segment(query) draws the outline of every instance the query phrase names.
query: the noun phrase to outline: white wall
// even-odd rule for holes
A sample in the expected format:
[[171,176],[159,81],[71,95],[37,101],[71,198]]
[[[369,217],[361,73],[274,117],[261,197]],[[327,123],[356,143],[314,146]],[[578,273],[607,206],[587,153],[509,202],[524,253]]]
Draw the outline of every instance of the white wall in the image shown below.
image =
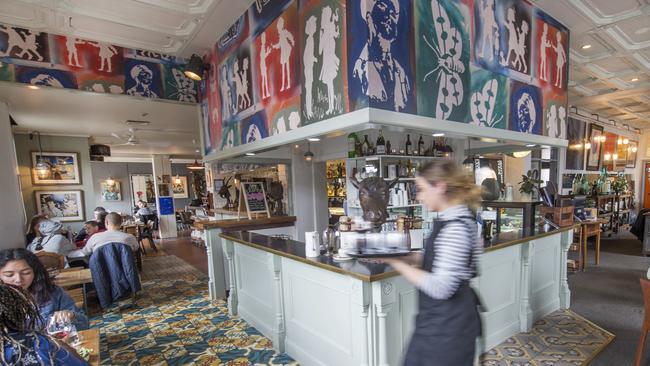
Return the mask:
[[13,135],[11,129],[8,110],[7,106],[4,102],[0,102],[0,171],[5,173],[0,175],[0,187],[2,187],[2,194],[0,194],[0,236],[3,238],[0,241],[0,249],[24,247],[24,230],[26,220],[24,207],[22,202],[21,193],[19,182],[18,169]]

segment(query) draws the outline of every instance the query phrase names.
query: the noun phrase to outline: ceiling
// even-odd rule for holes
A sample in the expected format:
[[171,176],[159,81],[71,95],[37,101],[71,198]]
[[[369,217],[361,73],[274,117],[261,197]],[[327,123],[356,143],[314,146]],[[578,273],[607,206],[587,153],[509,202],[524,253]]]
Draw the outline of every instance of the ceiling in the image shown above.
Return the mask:
[[[539,0],[532,1],[571,29],[569,84],[569,104],[596,114],[602,119],[611,119],[640,128],[650,128],[650,0]],[[582,47],[590,44],[589,48]]]
[[[197,105],[145,99],[121,95],[111,95],[64,89],[44,88],[34,90],[22,84],[8,83],[0,83],[0,100],[8,103],[10,114],[19,125],[13,128],[17,133],[37,130],[45,134],[75,135],[91,137],[91,143],[102,143],[111,145],[112,156],[146,157],[155,154],[164,154],[179,158],[200,157],[199,122],[199,110]],[[140,141],[140,145],[130,146],[115,146],[127,142],[110,135],[115,133],[126,138],[129,134],[127,120],[143,120],[151,122],[148,126],[136,127],[135,135]]]
[[0,0],[0,23],[4,23],[57,34],[72,35],[82,38],[101,41],[125,47],[144,49],[177,56],[188,57],[193,53],[204,54],[208,52],[217,39],[251,4],[253,0],[65,0]]

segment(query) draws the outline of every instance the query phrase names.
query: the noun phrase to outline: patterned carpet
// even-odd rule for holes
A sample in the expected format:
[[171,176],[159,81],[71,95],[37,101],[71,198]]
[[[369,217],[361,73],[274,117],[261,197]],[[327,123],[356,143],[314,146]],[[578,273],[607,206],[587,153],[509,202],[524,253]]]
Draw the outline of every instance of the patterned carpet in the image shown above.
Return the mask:
[[100,353],[102,365],[272,365],[298,364],[285,354],[278,354],[272,349],[272,342],[240,318],[228,316],[225,301],[211,302],[208,298],[206,276],[174,255],[161,255],[143,258],[142,284],[144,289],[139,294],[136,307],[127,308],[130,301],[122,302],[91,318],[91,327],[100,327]]
[[586,365],[614,339],[614,335],[569,310],[558,310],[535,323],[530,333],[521,333],[511,337],[483,355],[481,365],[488,366],[551,366]]

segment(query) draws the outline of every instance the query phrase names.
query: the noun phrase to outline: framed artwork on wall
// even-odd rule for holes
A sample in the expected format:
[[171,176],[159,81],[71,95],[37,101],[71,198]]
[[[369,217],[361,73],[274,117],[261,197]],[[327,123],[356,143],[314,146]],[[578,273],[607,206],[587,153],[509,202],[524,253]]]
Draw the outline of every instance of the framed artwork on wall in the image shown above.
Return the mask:
[[626,168],[635,168],[636,164],[636,160],[638,147],[638,143],[639,142],[630,140],[629,142],[627,155],[626,164]]
[[130,176],[131,182],[131,192],[132,206],[136,207],[135,206],[138,201],[142,200],[150,204],[155,204],[155,194],[154,179],[152,174],[134,174]]
[[173,178],[172,187],[173,198],[180,198],[180,199],[189,197],[188,190],[188,183],[187,176],[178,176]]
[[119,181],[114,180],[112,181],[107,180],[100,182],[100,188],[101,200],[109,202],[114,201],[122,201],[121,189],[121,185]]
[[602,155],[602,148],[605,137],[604,132],[604,127],[593,123],[589,127],[589,131],[588,140],[590,144],[590,148],[588,150],[586,149],[587,156],[586,161],[586,170],[593,171],[598,171],[600,167]]
[[35,200],[37,208],[37,214],[46,216],[51,219],[59,221],[84,221],[84,215],[83,192],[80,190],[73,190],[69,191],[35,191]]
[[584,166],[584,147],[583,143],[585,135],[585,131],[586,127],[584,122],[573,118],[568,118],[567,135],[568,143],[568,147],[566,151],[565,169],[570,170],[582,170]]
[[[52,185],[81,184],[81,179],[79,165],[78,153],[74,152],[44,152],[40,153],[35,151],[31,153],[31,169],[33,185]],[[37,173],[36,166],[38,162],[45,163],[49,166],[49,170],[43,171]]]

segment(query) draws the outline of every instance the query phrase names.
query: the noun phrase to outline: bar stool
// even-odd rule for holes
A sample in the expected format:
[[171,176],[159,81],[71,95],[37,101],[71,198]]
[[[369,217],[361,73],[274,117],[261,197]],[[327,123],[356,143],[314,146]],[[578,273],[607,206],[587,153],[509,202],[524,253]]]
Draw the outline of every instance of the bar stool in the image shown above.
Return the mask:
[[650,280],[645,279],[641,277],[640,282],[643,295],[645,308],[644,313],[644,319],[638,346],[637,348],[635,360],[635,366],[640,366],[643,353],[645,347],[645,343],[647,335],[650,330]]

